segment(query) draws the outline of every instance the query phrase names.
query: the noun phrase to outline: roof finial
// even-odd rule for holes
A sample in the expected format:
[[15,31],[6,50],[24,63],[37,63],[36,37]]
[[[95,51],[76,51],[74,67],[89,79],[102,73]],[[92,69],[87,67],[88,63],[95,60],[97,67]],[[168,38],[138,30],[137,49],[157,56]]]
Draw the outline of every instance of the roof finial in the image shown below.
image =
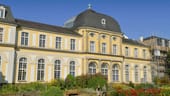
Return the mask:
[[90,4],[88,4],[88,9],[91,9],[92,7],[92,5]]

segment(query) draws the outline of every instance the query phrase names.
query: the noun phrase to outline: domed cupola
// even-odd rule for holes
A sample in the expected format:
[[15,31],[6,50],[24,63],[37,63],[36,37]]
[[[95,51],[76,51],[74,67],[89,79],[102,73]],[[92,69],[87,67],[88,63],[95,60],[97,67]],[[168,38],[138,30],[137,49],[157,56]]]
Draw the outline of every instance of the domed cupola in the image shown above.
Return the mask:
[[119,25],[117,21],[111,17],[100,13],[98,13],[91,9],[88,9],[78,15],[72,18],[65,22],[64,27],[71,28],[75,29],[79,27],[90,27],[102,29],[116,32],[121,32],[120,26]]

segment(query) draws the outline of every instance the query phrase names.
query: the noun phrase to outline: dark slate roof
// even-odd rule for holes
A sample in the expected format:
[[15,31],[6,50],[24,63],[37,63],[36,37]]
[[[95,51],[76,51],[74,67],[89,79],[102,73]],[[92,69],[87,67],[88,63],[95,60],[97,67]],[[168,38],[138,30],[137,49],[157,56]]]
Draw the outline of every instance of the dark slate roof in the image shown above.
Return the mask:
[[[92,27],[102,29],[116,32],[120,32],[121,34],[121,30],[119,25],[117,21],[113,18],[109,16],[99,13],[98,13],[91,9],[88,9],[78,15],[72,18],[65,22],[65,27],[71,28],[75,29],[73,28],[82,27]],[[106,20],[106,24],[105,25],[101,24],[101,19],[105,19]]]
[[167,40],[170,40],[170,39],[168,39],[156,36],[152,36],[144,38],[144,40],[147,40],[155,38]]
[[139,41],[130,39],[127,39],[123,38],[122,41],[124,43],[134,45],[146,47],[148,47],[148,46],[144,44]]
[[2,5],[5,9],[5,15],[6,13],[5,18],[0,18],[0,22],[3,22],[15,24],[15,20],[12,14],[10,7],[6,6],[7,5],[0,4],[1,7]]
[[15,20],[18,25],[18,26],[23,27],[33,28],[34,30],[34,28],[37,29],[44,30],[57,33],[64,34],[72,35],[77,36],[81,36],[81,35],[74,31],[70,29],[57,26],[45,24],[36,22],[29,21],[18,19]]

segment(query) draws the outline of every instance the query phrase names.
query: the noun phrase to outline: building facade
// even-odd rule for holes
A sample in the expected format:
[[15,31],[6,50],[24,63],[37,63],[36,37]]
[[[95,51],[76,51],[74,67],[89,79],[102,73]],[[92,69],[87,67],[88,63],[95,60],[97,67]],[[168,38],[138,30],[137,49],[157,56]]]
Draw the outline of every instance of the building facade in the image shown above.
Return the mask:
[[130,81],[137,83],[151,82],[151,71],[150,67],[151,61],[149,47],[137,41],[129,39],[124,38],[119,25],[117,21],[111,17],[100,13],[98,13],[91,9],[87,9],[76,16],[66,21],[64,27],[55,26],[26,20],[16,19],[12,16],[12,13],[9,7],[1,4],[0,7],[0,62],[1,82],[3,77],[5,80],[2,82],[13,83],[26,83],[39,81],[42,82],[49,82],[54,79],[65,79],[68,74],[75,76],[86,74],[92,75],[98,73],[100,73],[106,76],[109,82],[122,83],[122,82],[127,83]]
[[168,68],[166,60],[167,53],[170,49],[170,40],[163,38],[155,36],[149,36],[151,37],[144,38],[144,43],[150,46],[152,60],[151,67],[152,78],[157,77],[159,77],[160,78],[165,76],[166,74],[166,69]]

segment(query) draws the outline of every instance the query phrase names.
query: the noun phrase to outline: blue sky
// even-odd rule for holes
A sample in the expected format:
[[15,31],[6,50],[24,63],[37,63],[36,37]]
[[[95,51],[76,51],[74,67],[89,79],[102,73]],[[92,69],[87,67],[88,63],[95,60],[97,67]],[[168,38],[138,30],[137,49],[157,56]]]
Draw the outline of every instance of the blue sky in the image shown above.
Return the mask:
[[130,38],[137,39],[141,36],[147,37],[152,35],[152,34],[169,39],[170,39],[170,0],[0,0],[0,3],[10,6],[12,10],[14,17],[17,18],[23,19],[40,22],[59,26],[63,26],[64,22],[68,19],[74,16],[87,9],[87,6],[89,3],[92,4],[92,9],[98,12],[103,13],[109,15],[114,18],[118,21],[121,27],[122,32],[123,32]]

